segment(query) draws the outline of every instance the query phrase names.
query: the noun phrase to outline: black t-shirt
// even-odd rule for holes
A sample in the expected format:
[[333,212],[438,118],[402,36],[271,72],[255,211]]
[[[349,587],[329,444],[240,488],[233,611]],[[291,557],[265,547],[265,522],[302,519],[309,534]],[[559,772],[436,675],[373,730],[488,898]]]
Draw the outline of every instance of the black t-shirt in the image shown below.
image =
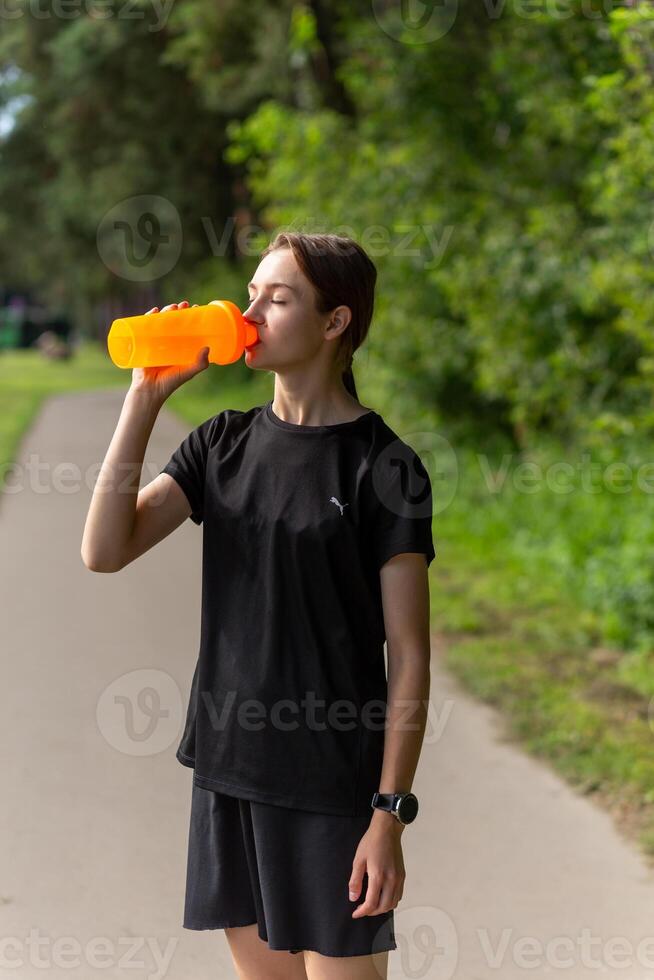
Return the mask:
[[354,816],[369,813],[372,795],[379,787],[383,753],[387,687],[384,653],[385,639],[379,569],[391,556],[403,552],[422,552],[428,566],[435,555],[432,539],[432,493],[429,477],[418,454],[398,437],[374,410],[350,422],[318,426],[295,425],[275,416],[271,402],[245,411],[226,409],[195,428],[177,448],[164,468],[182,487],[192,509],[191,520],[203,525],[201,638],[178,760],[195,770],[195,784],[246,799],[319,812]]

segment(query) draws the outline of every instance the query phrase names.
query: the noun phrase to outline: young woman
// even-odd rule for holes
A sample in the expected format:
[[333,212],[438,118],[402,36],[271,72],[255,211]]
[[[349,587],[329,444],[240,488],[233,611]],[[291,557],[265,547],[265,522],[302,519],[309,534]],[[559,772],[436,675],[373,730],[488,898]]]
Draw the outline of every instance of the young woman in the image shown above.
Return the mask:
[[[157,478],[137,494],[93,494],[81,551],[88,568],[116,572],[148,550],[188,518],[203,526],[202,636],[177,760],[194,769],[190,821],[184,928],[225,930],[238,975],[245,980],[371,980],[386,976],[388,951],[396,948],[393,912],[402,896],[405,876],[400,837],[417,812],[417,800],[410,790],[422,745],[429,692],[429,564],[433,558],[431,484],[419,456],[371,409],[359,403],[351,367],[353,354],[366,338],[373,312],[376,268],[363,249],[349,237],[284,233],[267,247],[250,285],[246,318],[256,325],[259,339],[245,354],[249,367],[275,373],[274,398],[246,411],[226,409],[202,423],[185,438]],[[137,368],[97,483],[121,460],[142,460],[159,409],[172,390],[208,366],[206,348],[191,368]],[[383,643],[387,642],[388,685]]]

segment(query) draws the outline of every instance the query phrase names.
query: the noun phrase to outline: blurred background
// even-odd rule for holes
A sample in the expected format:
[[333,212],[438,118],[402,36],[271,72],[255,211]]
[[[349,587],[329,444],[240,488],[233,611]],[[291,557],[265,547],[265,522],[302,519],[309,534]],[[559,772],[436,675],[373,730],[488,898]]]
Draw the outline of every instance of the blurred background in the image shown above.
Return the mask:
[[[353,363],[359,395],[420,452],[433,480],[436,559],[431,565],[432,621],[448,669],[471,694],[500,709],[521,747],[548,761],[570,785],[594,798],[646,857],[654,855],[654,574],[653,467],[654,301],[654,19],[648,4],[592,0],[407,3],[390,0],[200,0],[15,3],[3,12],[0,51],[0,463],[6,470],[50,396],[128,389],[130,377],[109,361],[105,339],[113,318],[172,302],[229,299],[246,309],[248,282],[266,245],[279,229],[349,234],[362,244],[378,267],[377,303],[370,336]],[[226,407],[246,408],[272,397],[272,377],[238,364],[212,367],[174,394],[167,405],[186,430]],[[107,445],[106,432],[96,446],[100,461]],[[76,560],[81,539],[69,541]]]

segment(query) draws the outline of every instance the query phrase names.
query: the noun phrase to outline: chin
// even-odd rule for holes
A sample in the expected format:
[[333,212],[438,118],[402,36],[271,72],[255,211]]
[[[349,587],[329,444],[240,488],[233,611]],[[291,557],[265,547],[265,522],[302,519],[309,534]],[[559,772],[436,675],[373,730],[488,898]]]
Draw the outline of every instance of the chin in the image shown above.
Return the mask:
[[256,349],[252,352],[247,352],[244,358],[246,366],[252,368],[259,368],[260,355],[258,349]]

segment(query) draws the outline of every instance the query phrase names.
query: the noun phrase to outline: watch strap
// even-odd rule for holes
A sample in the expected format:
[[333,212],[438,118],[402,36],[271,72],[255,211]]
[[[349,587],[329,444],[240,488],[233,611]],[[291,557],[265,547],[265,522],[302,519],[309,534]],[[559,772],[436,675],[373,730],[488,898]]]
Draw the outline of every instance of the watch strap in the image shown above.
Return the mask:
[[382,793],[377,792],[373,794],[371,806],[385,810],[392,811],[397,798],[403,794],[399,793]]

